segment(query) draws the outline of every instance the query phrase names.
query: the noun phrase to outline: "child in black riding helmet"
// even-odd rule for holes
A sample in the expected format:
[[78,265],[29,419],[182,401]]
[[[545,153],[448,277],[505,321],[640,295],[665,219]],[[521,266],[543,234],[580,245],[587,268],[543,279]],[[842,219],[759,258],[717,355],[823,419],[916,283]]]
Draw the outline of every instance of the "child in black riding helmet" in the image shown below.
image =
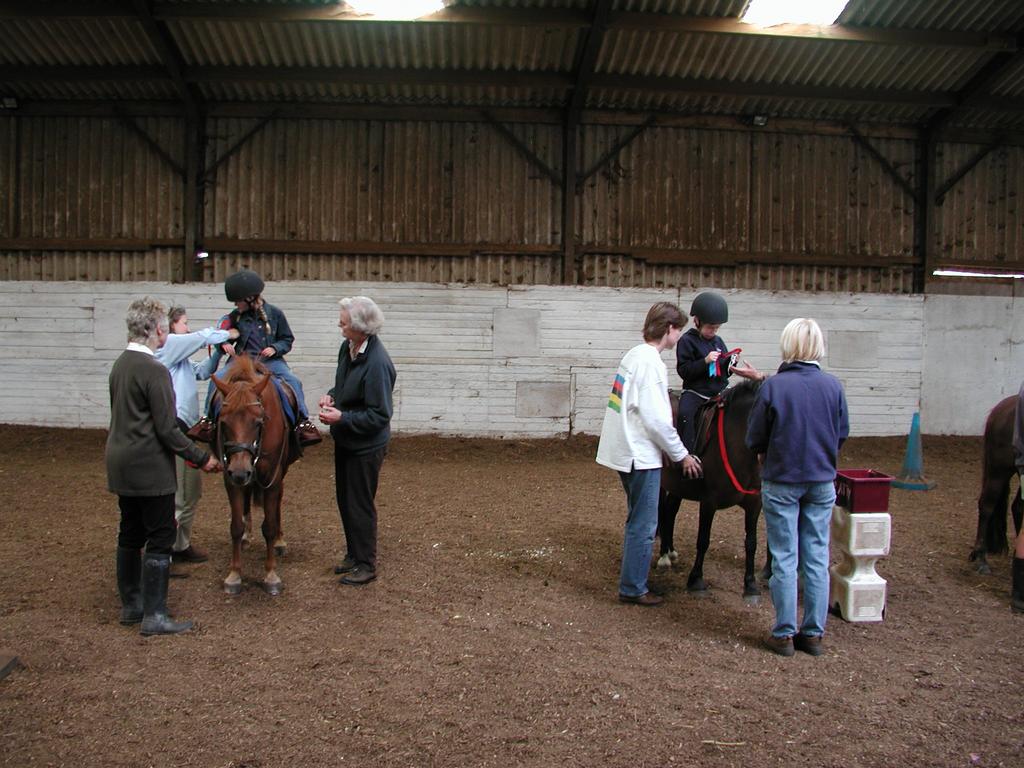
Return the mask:
[[728,321],[728,304],[721,295],[710,292],[702,292],[695,297],[690,310],[694,326],[685,332],[676,347],[677,371],[683,381],[678,410],[677,427],[683,443],[689,452],[696,451],[694,417],[700,405],[719,394],[727,387],[729,376],[734,373],[747,379],[763,379],[764,375],[751,365],[733,360],[721,364],[720,359],[729,352],[729,348],[717,333],[722,325]]

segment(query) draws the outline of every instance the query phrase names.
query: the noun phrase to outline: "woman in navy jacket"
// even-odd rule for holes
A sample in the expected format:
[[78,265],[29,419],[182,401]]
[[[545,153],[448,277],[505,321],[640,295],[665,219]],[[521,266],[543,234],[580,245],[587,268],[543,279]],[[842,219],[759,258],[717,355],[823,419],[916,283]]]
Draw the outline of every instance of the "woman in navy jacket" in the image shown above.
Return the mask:
[[383,323],[383,315],[375,302],[364,296],[341,299],[339,324],[344,340],[340,347],[334,388],[319,399],[320,421],[329,426],[335,445],[335,472],[336,496],[345,535],[347,554],[334,571],[342,575],[341,584],[362,585],[376,579],[377,515],[375,501],[379,475],[389,442],[396,371],[388,354],[377,335]]
[[[746,444],[762,461],[762,500],[768,543],[772,557],[772,574],[769,584],[777,618],[765,645],[782,656],[793,656],[795,648],[816,656],[821,654],[829,599],[829,538],[838,452],[849,433],[848,411],[842,386],[835,377],[822,371],[819,364],[824,355],[824,339],[819,325],[811,318],[792,319],[783,331],[780,344],[784,364],[761,386],[748,422]],[[803,621],[797,629],[797,564],[803,577]]]

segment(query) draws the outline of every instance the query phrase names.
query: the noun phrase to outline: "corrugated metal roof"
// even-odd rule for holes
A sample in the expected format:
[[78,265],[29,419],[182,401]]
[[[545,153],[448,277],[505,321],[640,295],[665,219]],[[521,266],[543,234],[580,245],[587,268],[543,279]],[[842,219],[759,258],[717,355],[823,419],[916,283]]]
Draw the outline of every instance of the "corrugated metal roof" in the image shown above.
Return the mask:
[[[841,19],[860,40],[829,39],[828,27],[819,35],[749,34],[749,27],[735,24],[748,0],[615,0],[588,86],[586,105],[590,108],[745,114],[753,110],[771,115],[815,119],[918,122],[961,101],[963,88],[996,57],[1006,65],[980,95],[952,113],[950,124],[1024,132],[1024,36],[1024,3],[1019,0],[852,0]],[[156,0],[152,12],[177,49],[188,78],[208,101],[263,101],[417,105],[558,107],[568,105],[585,40],[602,32],[587,26],[596,0],[466,0],[450,2],[441,22],[338,21],[321,9],[335,5],[343,15],[350,7],[327,0]],[[127,3],[117,17],[54,18],[41,3],[37,15],[0,13],[0,81],[5,92],[25,100],[77,99],[174,100],[179,94],[144,23],[132,19]],[[317,17],[302,20],[303,9]]]

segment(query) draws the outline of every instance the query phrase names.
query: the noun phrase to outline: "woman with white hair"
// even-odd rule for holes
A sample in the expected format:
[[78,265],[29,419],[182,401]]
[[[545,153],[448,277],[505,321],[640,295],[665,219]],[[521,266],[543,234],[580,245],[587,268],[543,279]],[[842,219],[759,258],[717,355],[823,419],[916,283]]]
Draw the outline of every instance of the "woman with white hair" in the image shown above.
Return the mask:
[[383,324],[382,312],[373,300],[364,296],[341,299],[338,325],[344,339],[340,347],[334,388],[319,399],[319,420],[329,426],[335,445],[335,470],[336,496],[346,541],[346,555],[334,571],[342,576],[341,583],[355,586],[367,584],[376,578],[377,513],[374,501],[380,472],[390,438],[390,422],[393,412],[393,393],[396,377],[394,365],[377,335]]
[[[783,361],[776,375],[768,378],[760,389],[749,418],[746,443],[762,462],[761,494],[769,549],[772,557],[772,574],[769,584],[777,619],[765,643],[769,650],[783,656],[793,656],[796,648],[813,656],[821,655],[829,598],[829,546],[831,513],[835,498],[834,482],[839,449],[849,434],[848,410],[841,382],[821,370],[820,362],[825,352],[822,331],[812,318],[795,318],[785,327],[780,342]],[[797,627],[798,567],[803,579],[803,621]]]

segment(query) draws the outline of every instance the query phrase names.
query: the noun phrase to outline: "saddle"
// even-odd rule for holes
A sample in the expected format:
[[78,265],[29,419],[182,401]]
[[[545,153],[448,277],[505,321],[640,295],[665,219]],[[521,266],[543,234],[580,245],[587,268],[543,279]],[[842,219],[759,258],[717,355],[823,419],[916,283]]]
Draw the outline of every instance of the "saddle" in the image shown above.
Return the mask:
[[[721,394],[709,399],[700,405],[694,415],[694,427],[695,441],[693,454],[699,457],[703,455],[711,439],[711,429],[717,410],[725,405]],[[673,423],[678,424],[678,408],[680,393],[677,389],[669,391]]]

